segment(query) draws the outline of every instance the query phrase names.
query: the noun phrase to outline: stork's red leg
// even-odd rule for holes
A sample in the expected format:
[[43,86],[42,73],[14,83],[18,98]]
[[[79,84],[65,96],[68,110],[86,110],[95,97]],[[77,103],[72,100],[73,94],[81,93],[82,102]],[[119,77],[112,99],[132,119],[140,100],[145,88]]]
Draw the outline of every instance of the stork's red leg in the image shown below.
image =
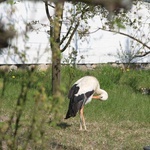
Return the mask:
[[85,122],[84,113],[83,114],[84,107],[82,107],[79,112],[80,114],[80,130],[82,130],[82,126],[84,126],[85,131],[86,130],[86,126]]

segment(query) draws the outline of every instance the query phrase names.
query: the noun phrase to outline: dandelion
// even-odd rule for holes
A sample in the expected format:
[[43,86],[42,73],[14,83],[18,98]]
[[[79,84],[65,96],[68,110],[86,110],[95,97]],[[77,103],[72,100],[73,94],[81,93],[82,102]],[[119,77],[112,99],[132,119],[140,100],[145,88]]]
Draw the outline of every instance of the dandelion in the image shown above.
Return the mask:
[[14,79],[15,77],[13,74],[12,78]]
[[129,69],[128,67],[126,70],[127,72],[131,70]]

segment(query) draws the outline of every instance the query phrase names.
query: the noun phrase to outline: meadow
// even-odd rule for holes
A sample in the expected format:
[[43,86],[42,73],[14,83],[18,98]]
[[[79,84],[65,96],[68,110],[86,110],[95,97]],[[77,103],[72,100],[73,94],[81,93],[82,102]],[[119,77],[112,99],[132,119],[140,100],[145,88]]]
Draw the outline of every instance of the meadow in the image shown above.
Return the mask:
[[[53,98],[51,95],[51,68],[44,72],[42,71],[33,71],[21,70],[9,72],[0,71],[0,149],[16,149],[20,150],[24,149],[35,150],[112,150],[142,150],[144,146],[150,145],[150,97],[149,93],[145,93],[142,89],[150,89],[150,77],[149,79],[150,70],[140,70],[128,69],[124,71],[119,68],[114,68],[108,65],[101,65],[92,70],[83,71],[69,66],[63,66],[61,74],[61,91],[62,95],[58,98]],[[84,111],[87,127],[87,131],[79,131],[79,115],[73,118],[66,120],[64,118],[66,114],[69,102],[67,98],[68,91],[69,89],[75,81],[85,75],[91,75],[96,77],[99,81],[102,89],[104,89],[108,92],[109,96],[108,100],[103,102],[96,100],[94,100],[86,106]]]

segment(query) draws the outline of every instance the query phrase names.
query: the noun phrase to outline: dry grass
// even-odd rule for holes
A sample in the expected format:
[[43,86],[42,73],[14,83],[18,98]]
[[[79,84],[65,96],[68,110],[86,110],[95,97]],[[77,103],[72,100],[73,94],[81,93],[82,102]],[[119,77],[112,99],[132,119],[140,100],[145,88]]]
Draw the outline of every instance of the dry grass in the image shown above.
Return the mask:
[[145,146],[146,146],[150,143],[149,138],[150,140],[150,127],[149,129],[150,124],[141,123],[126,121],[116,123],[106,122],[107,121],[101,122],[91,122],[87,123],[87,126],[88,130],[86,131],[79,131],[79,124],[78,117],[77,117],[58,124],[59,128],[50,128],[47,133],[47,143],[46,147],[49,149],[54,149],[61,150],[65,149],[70,150],[119,150],[140,150]]
[[[61,120],[63,121],[56,125],[58,126],[53,127],[46,123],[45,122],[44,128],[43,145],[42,149],[45,150],[128,150],[142,150],[144,146],[150,145],[150,140],[149,142],[150,136],[150,123],[143,123],[127,121],[127,120],[119,122],[110,122],[110,120],[106,121],[107,120],[101,121],[90,121],[86,120],[87,124],[87,131],[84,130],[82,131],[79,130],[79,116],[74,117],[76,118],[71,118],[67,120]],[[38,149],[42,148],[37,146],[36,148],[34,144],[32,144],[32,140],[31,140],[28,145],[28,150]],[[22,144],[25,139],[22,137],[20,137],[20,141]],[[4,148],[3,150],[7,149],[5,145],[5,143],[2,144],[4,144]],[[6,116],[4,116],[3,121],[1,120],[2,123],[6,118]],[[23,131],[23,127],[21,131],[22,133],[26,130]],[[39,144],[41,143],[37,143],[37,145]]]

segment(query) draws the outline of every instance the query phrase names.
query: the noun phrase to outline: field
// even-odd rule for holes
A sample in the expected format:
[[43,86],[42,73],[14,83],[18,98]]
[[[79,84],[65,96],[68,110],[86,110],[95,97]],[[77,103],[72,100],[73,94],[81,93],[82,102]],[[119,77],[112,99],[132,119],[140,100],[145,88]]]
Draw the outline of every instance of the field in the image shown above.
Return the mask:
[[[78,69],[69,67],[62,67],[61,78],[61,90],[62,94],[60,97],[52,98],[51,93],[51,68],[45,72],[36,71],[30,72],[23,70],[6,73],[1,70],[0,77],[0,149],[17,149],[22,150],[26,149],[33,150],[106,150],[142,150],[144,146],[150,145],[150,96],[147,91],[150,87],[150,77],[149,79],[150,70],[127,70],[124,72],[119,68],[114,68],[107,65],[99,66],[93,70],[82,71]],[[84,111],[87,125],[87,131],[79,131],[79,114],[75,118],[71,118],[67,120],[64,119],[67,109],[69,101],[67,97],[68,90],[75,81],[85,75],[92,75],[98,78],[100,82],[101,88],[106,90],[109,95],[109,99],[104,102],[94,100],[86,106]]]

